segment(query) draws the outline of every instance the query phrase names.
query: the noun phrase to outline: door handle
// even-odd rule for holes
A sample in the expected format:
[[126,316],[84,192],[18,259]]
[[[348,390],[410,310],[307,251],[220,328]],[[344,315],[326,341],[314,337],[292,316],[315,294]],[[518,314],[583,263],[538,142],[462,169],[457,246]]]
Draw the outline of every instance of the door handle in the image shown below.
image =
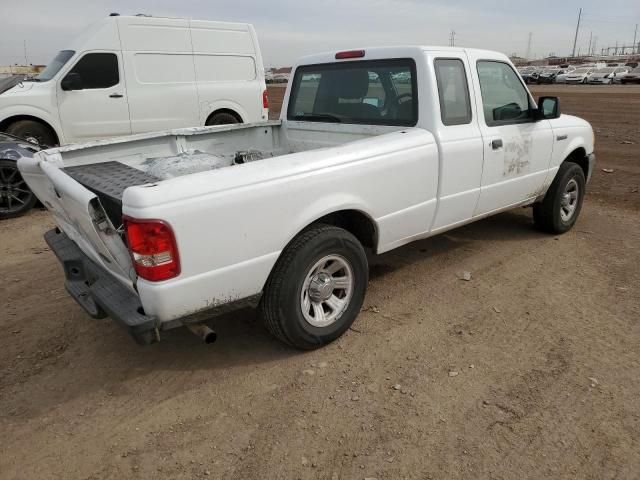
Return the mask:
[[491,146],[493,150],[497,150],[503,147],[503,140],[501,139],[495,139],[497,140],[492,140],[491,145]]
[[108,96],[111,98],[122,98],[123,96],[122,94],[114,93],[113,93]]

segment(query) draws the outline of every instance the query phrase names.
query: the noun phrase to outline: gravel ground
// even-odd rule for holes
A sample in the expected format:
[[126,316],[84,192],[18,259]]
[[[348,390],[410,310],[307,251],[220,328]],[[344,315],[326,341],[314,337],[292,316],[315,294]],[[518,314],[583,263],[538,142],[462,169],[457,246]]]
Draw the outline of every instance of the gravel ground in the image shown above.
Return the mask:
[[[532,228],[529,210],[522,209],[503,214],[372,259],[372,276],[364,310],[350,332],[330,346],[307,354],[292,350],[272,339],[250,309],[215,320],[219,342],[209,347],[184,330],[171,331],[160,344],[141,349],[110,321],[92,321],[64,292],[61,269],[41,237],[53,224],[45,211],[0,223],[0,428],[2,435],[0,469],[1,479],[212,478],[239,479],[421,479],[516,478],[637,479],[640,471],[640,271],[640,192],[640,87],[548,87],[533,88],[536,94],[559,94],[564,112],[585,116],[596,128],[598,164],[578,225],[562,237],[543,235]],[[272,109],[284,89],[271,88]],[[473,273],[470,282],[458,279],[462,270]]]

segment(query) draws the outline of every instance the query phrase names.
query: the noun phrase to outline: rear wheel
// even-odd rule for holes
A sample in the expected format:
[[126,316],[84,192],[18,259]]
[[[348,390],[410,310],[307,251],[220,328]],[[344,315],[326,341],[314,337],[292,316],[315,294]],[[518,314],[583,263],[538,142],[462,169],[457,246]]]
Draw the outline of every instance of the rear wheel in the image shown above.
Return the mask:
[[316,225],[304,231],[287,246],[277,263],[266,285],[261,304],[261,313],[266,326],[275,337],[288,344],[300,349],[314,349],[329,343],[341,336],[351,325],[359,313],[363,302],[368,280],[368,263],[362,246],[352,234],[343,229],[329,225]]
[[6,132],[17,137],[22,138],[32,143],[48,147],[57,145],[57,141],[54,134],[49,127],[39,122],[31,120],[21,120],[13,123],[6,129]]
[[0,219],[15,217],[22,215],[31,209],[37,203],[37,198],[25,183],[18,169],[16,161],[4,160],[0,160]]
[[229,124],[235,124],[240,123],[236,116],[228,112],[220,112],[213,115],[208,118],[205,125],[208,126],[220,125]]
[[577,164],[570,162],[565,162],[561,166],[542,202],[533,205],[534,224],[543,231],[559,234],[564,233],[571,229],[577,220],[582,206],[585,190],[585,177],[582,168]]

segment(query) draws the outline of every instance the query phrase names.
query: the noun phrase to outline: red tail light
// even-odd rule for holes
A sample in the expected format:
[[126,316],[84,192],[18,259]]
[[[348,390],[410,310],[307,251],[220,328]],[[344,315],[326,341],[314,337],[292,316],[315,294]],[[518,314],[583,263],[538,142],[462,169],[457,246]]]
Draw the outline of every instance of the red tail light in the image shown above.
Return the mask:
[[336,59],[361,58],[365,56],[365,50],[353,50],[349,51],[344,51],[336,53],[335,58]]
[[262,98],[263,104],[263,108],[265,108],[265,109],[269,107],[268,96],[268,91],[265,89],[263,92]]
[[180,274],[180,265],[177,246],[173,232],[170,226],[161,220],[140,220],[128,217],[124,217],[125,230],[129,249],[136,272],[140,278],[151,281],[161,281],[176,277]]

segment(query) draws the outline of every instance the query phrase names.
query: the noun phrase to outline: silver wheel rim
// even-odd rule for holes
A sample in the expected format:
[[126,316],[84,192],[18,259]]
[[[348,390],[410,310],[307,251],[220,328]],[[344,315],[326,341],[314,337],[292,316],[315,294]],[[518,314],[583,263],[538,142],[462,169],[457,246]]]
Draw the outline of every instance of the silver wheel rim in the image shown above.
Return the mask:
[[567,222],[572,218],[577,208],[579,196],[579,185],[575,179],[571,179],[567,184],[561,198],[560,209],[560,214],[563,221]]
[[354,290],[354,277],[353,270],[349,262],[343,257],[339,255],[327,255],[314,264],[305,277],[300,298],[300,306],[305,320],[311,325],[319,328],[328,326],[338,321],[348,306]]

